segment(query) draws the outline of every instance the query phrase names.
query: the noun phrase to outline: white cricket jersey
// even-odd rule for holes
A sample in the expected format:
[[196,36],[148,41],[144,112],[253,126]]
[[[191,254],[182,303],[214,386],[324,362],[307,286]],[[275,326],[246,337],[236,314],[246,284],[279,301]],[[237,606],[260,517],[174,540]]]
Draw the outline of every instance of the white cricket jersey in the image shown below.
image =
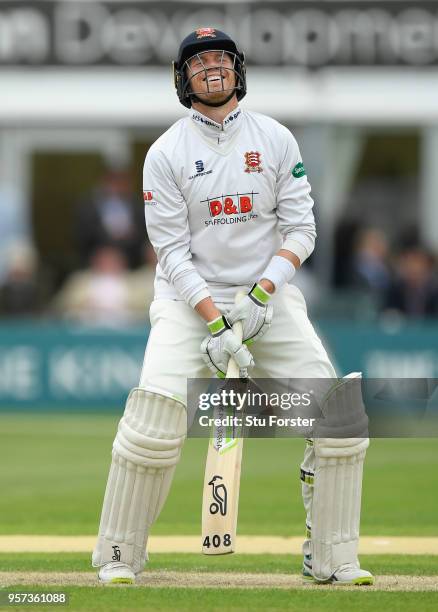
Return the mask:
[[257,282],[273,255],[282,247],[294,252],[303,263],[313,250],[316,234],[309,185],[296,141],[288,129],[273,119],[238,107],[220,124],[193,110],[190,115],[178,121],[157,140],[148,151],[144,165],[143,184],[147,232],[158,258],[155,282],[155,298],[185,299],[192,306],[210,294],[216,302],[232,302],[237,286],[249,286]]

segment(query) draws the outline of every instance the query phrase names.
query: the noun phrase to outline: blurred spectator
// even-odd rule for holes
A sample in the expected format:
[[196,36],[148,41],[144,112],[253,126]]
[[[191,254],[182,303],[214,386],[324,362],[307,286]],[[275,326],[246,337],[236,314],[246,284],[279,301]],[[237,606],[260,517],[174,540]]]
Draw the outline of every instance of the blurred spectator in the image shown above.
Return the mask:
[[108,168],[105,172],[99,185],[82,201],[78,205],[76,211],[76,239],[82,261],[88,262],[93,252],[100,246],[112,245],[123,252],[130,267],[137,267],[141,262],[141,252],[146,232],[144,217],[144,210],[142,201],[133,194],[131,177],[129,172],[125,169],[115,168]]
[[0,184],[0,209],[1,213],[0,224],[0,285],[5,280],[8,270],[8,260],[10,253],[21,240],[22,244],[23,236],[27,236],[27,224],[25,210],[25,205],[17,192],[18,190],[10,186]]
[[419,246],[410,246],[400,253],[397,259],[397,275],[388,291],[385,305],[387,309],[398,311],[411,318],[430,317],[438,316],[438,283],[434,268],[434,261],[432,256]]
[[370,228],[361,231],[358,237],[355,250],[353,257],[352,280],[352,284],[356,287],[368,290],[377,296],[385,294],[389,287],[391,282],[391,272],[387,263],[388,255],[388,242],[384,233],[380,230],[376,228]]
[[54,311],[64,317],[92,325],[100,325],[110,327],[127,325],[139,319],[142,313],[146,319],[146,312],[140,313],[132,298],[130,276],[124,254],[113,246],[99,247],[93,255],[88,269],[74,273],[55,297],[53,304]]
[[33,315],[39,310],[41,301],[41,294],[38,281],[37,260],[37,256],[34,249],[30,244],[24,243],[15,243],[9,247],[6,259],[6,276],[0,288],[0,310],[2,315],[8,317],[20,317]]

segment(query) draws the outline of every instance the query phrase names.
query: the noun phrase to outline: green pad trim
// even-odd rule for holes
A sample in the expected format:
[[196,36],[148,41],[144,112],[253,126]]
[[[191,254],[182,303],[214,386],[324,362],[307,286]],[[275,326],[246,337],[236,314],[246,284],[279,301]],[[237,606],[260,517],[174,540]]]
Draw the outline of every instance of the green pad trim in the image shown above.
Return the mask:
[[300,479],[305,483],[311,486],[313,486],[314,482],[314,474],[305,470],[301,469],[300,472]]

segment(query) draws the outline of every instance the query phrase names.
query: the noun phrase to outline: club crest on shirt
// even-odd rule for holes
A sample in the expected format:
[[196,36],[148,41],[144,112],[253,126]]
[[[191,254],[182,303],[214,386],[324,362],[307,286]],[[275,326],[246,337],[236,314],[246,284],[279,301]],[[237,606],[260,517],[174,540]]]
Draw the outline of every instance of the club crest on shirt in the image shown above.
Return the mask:
[[261,154],[256,151],[252,151],[244,153],[245,161],[245,173],[256,172],[260,173],[264,170],[261,166]]
[[196,34],[198,39],[208,37],[216,37],[216,30],[213,28],[200,28],[196,30]]

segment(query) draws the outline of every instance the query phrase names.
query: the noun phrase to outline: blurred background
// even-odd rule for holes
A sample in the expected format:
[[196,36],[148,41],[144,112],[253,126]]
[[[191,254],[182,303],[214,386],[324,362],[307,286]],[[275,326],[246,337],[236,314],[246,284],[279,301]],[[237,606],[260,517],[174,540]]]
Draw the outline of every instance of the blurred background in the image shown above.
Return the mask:
[[271,115],[290,128],[298,140],[313,190],[318,236],[316,251],[295,279],[306,297],[309,311],[341,374],[360,369],[371,377],[438,377],[438,207],[436,199],[438,191],[438,3],[402,0],[223,2],[74,1],[54,0],[28,2],[0,0],[0,409],[122,409],[128,390],[137,384],[149,328],[148,309],[152,299],[155,256],[148,242],[144,222],[141,177],[144,155],[157,137],[186,112],[174,92],[170,64],[184,35],[201,26],[212,26],[226,31],[239,42],[247,56],[248,92],[242,107]]

